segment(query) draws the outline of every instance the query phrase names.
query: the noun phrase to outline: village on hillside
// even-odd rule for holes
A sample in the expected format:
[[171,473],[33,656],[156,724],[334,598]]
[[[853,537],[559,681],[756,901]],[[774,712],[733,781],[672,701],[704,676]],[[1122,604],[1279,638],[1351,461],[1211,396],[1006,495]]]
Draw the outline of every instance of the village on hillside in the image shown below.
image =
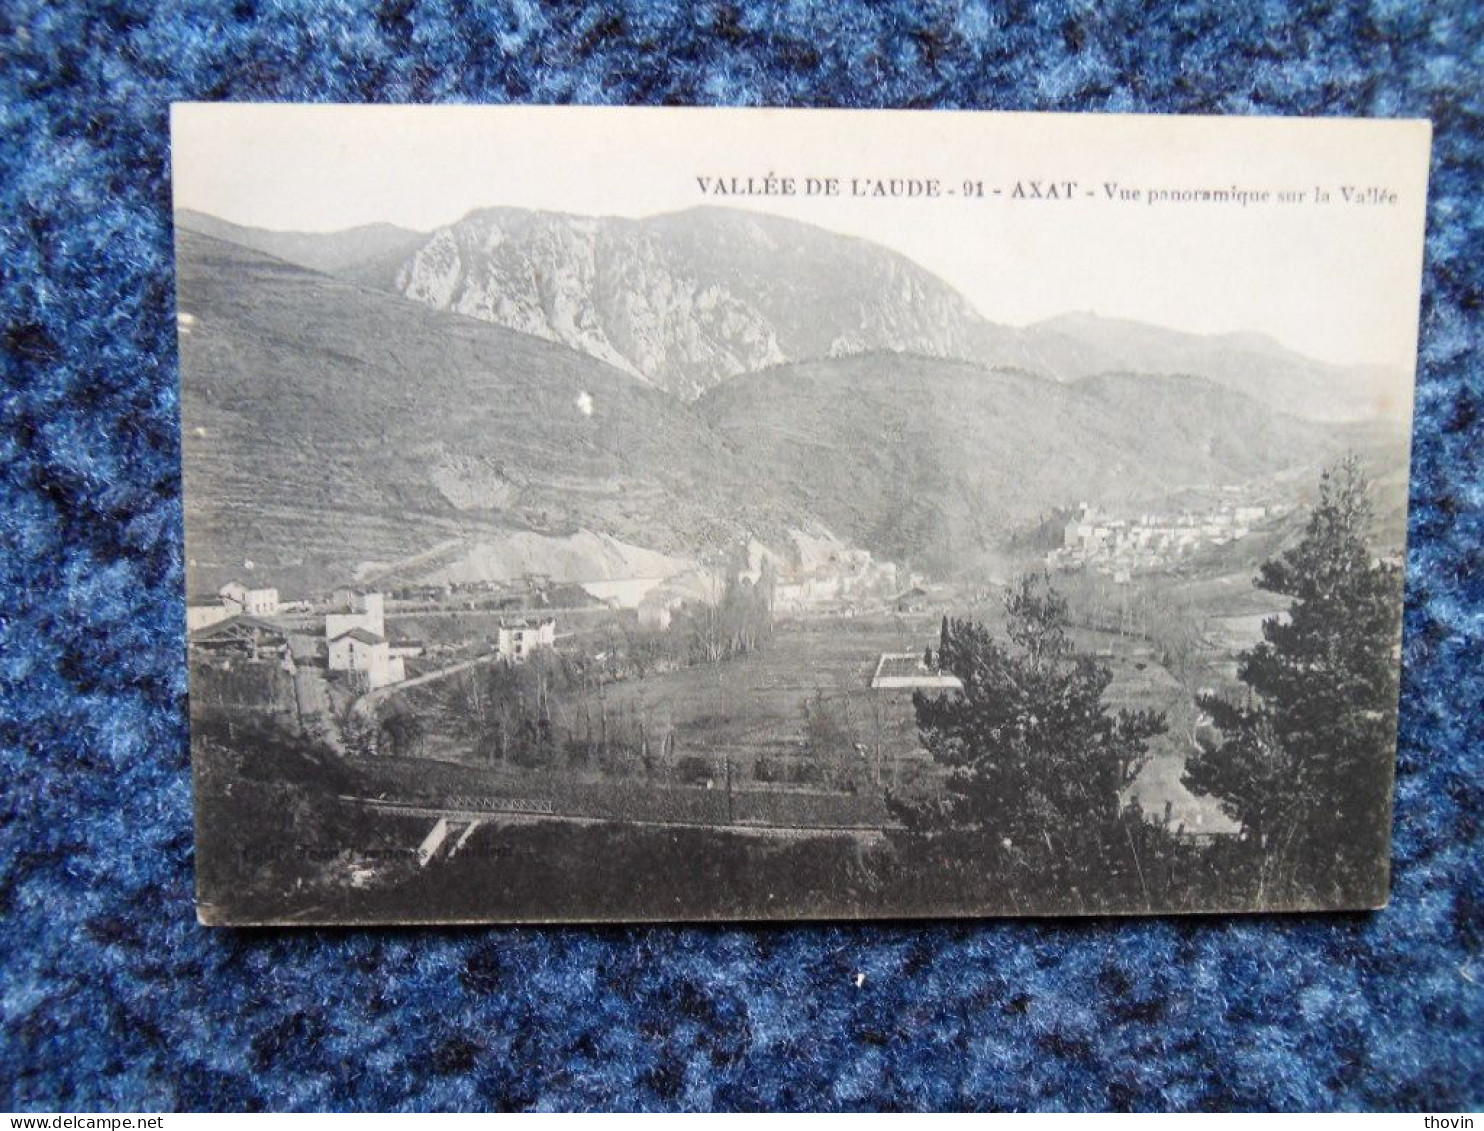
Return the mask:
[[1124,516],[1105,513],[1083,502],[1063,525],[1061,545],[1046,554],[1046,566],[1053,570],[1089,569],[1127,584],[1136,573],[1166,570],[1188,561],[1203,550],[1244,540],[1254,529],[1286,515],[1292,508],[1283,504],[1230,504],[1204,512],[1152,513]]

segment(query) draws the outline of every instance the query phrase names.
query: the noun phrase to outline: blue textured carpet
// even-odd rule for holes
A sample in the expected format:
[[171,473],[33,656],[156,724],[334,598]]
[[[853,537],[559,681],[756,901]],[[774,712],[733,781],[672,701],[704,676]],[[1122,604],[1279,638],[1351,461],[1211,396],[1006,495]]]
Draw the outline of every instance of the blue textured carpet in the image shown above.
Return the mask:
[[[4,338],[0,600],[0,731],[4,800],[0,866],[0,1106],[13,1108],[506,1107],[1470,1107],[1484,1102],[1484,885],[1479,856],[1484,737],[1480,319],[1484,229],[1484,10],[1477,4],[1176,4],[1161,14],[1134,4],[793,4],[772,13],[720,4],[645,3],[592,8],[402,0],[381,4],[0,1],[0,309]],[[191,803],[187,767],[167,134],[167,103],[183,99],[706,103],[1430,116],[1437,125],[1417,428],[1393,907],[1375,916],[1294,919],[737,929],[228,932],[199,929],[191,911]]]

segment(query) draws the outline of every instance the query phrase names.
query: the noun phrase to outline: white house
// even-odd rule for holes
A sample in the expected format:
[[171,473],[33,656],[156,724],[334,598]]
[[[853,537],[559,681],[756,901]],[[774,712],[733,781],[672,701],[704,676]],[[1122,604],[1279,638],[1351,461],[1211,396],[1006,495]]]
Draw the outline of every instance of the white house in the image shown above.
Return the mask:
[[913,613],[926,611],[929,594],[923,589],[915,586],[892,598],[891,604],[898,613]]
[[551,617],[535,624],[522,620],[500,624],[498,638],[498,653],[506,662],[515,663],[523,662],[536,650],[554,648],[555,634],[555,621]]
[[774,606],[781,611],[799,611],[815,606],[839,600],[846,594],[847,586],[844,577],[822,568],[806,576],[779,580],[774,587]]
[[779,580],[774,586],[774,604],[779,611],[795,611],[803,609],[809,599],[809,584],[805,581],[790,580]]
[[638,624],[641,629],[656,631],[667,631],[671,625],[673,610],[669,605],[663,602],[646,602],[641,603],[637,611],[638,615]]
[[389,645],[385,638],[356,626],[333,639],[329,642],[329,668],[333,671],[348,671],[370,691],[406,679],[402,656],[391,656]]
[[219,600],[214,602],[202,600],[187,601],[186,616],[188,632],[193,632],[221,622],[234,615],[233,610]]
[[237,580],[232,580],[220,588],[218,593],[222,603],[228,610],[230,615],[245,614],[255,616],[276,615],[279,610],[279,593],[275,587],[251,588]]

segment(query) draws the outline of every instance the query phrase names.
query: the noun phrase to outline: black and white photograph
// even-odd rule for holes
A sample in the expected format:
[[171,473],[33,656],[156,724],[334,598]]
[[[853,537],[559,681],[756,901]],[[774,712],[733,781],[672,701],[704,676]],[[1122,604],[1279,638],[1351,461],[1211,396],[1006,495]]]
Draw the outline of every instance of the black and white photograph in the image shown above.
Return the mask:
[[1387,903],[1412,410],[1430,131],[1426,122],[940,112],[267,105],[177,104],[172,121],[190,707],[199,917],[206,925],[767,920],[1261,912],[1376,908]]

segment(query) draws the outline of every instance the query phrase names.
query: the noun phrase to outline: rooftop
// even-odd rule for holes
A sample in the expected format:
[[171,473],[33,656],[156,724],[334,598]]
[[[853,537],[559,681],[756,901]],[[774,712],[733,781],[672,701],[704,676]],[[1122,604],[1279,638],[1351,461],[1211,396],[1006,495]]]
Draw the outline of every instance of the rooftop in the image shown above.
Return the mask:
[[286,634],[276,626],[268,622],[249,615],[238,615],[194,631],[189,635],[192,642],[205,642],[240,635],[244,630],[261,632],[287,639]]
[[375,644],[384,642],[385,638],[362,627],[355,627],[335,637],[331,642],[337,642],[348,637],[362,643]]

